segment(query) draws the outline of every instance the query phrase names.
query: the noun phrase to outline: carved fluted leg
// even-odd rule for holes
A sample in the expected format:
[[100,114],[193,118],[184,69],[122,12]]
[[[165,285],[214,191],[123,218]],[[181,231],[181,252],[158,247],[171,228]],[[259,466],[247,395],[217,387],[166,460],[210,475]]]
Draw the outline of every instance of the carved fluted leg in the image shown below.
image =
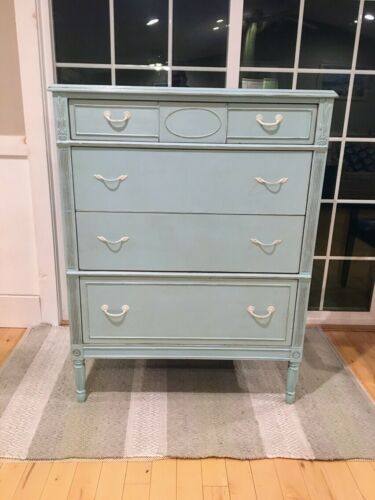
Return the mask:
[[287,381],[286,390],[286,402],[290,404],[295,403],[295,394],[299,371],[300,363],[298,362],[289,362],[288,365]]
[[73,362],[75,378],[76,390],[76,398],[78,402],[84,402],[86,399],[86,393],[85,384],[86,380],[85,365],[85,359],[74,359]]

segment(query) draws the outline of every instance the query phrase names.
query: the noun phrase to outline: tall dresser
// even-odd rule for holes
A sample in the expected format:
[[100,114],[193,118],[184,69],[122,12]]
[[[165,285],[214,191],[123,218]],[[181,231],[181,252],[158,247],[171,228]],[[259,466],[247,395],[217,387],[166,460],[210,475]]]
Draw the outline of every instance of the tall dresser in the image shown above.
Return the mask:
[[294,403],[298,372],[302,357],[307,306],[321,191],[334,95],[332,91],[292,91],[81,86],[56,85],[51,87],[55,105],[57,142],[64,216],[66,269],[68,284],[72,354],[78,401],[85,401],[85,359],[90,358],[164,358],[282,360],[287,361],[286,402]]

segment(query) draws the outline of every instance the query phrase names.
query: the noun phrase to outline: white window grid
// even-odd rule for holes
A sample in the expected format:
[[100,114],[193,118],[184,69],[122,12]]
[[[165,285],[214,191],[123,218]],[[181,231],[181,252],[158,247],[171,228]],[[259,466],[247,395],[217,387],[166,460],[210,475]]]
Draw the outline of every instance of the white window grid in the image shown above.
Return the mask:
[[[226,88],[239,88],[240,72],[263,73],[287,73],[292,75],[292,90],[297,88],[298,74],[315,74],[320,73],[349,75],[349,81],[347,99],[342,132],[341,136],[330,137],[330,142],[337,142],[341,143],[338,163],[334,197],[329,199],[322,199],[322,203],[328,203],[332,208],[326,250],[325,255],[315,255],[314,260],[325,261],[319,307],[318,311],[323,311],[328,277],[329,262],[337,260],[366,261],[375,261],[375,257],[361,256],[331,256],[332,242],[338,204],[357,204],[375,205],[375,199],[339,199],[339,191],[346,142],[358,142],[375,143],[375,137],[351,137],[347,135],[355,75],[375,75],[375,70],[364,70],[356,69],[356,65],[360,38],[365,0],[358,0],[358,14],[351,67],[347,69],[327,68],[299,68],[299,62],[305,0],[300,0],[300,4],[296,37],[294,65],[290,67],[264,67],[258,66],[250,67],[240,66],[243,13],[244,0],[229,0],[229,17],[227,55],[227,67],[175,66],[172,61],[173,53],[173,0],[168,0],[168,65],[161,70],[168,73],[167,81],[168,86],[172,86],[172,71],[222,72],[226,74]],[[146,65],[115,64],[115,55],[114,0],[108,0],[109,4],[110,34],[110,64],[103,64],[55,62],[55,73],[57,68],[107,69],[111,69],[111,84],[116,86],[116,69],[156,71],[153,67]]]

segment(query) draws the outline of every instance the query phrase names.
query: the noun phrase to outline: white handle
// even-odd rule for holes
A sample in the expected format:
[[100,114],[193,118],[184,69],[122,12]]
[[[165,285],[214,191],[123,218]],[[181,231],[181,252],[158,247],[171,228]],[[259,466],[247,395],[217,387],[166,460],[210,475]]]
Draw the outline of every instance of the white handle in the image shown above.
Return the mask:
[[255,313],[255,307],[251,305],[247,308],[247,310],[250,315],[257,319],[266,319],[270,318],[275,311],[275,307],[273,306],[269,306],[267,309],[267,314],[261,315]]
[[126,180],[128,176],[129,175],[121,175],[115,178],[106,178],[99,174],[94,174],[94,178],[100,181],[107,182],[118,182],[120,183]]
[[119,119],[113,119],[111,115],[111,111],[109,110],[107,110],[103,113],[108,122],[115,125],[121,125],[126,123],[131,117],[131,113],[128,111],[124,111],[123,116],[123,118]]
[[261,177],[255,177],[255,179],[258,183],[268,185],[280,185],[284,184],[288,182],[288,177],[283,177],[276,181],[268,181],[264,179]]
[[250,241],[255,244],[264,247],[270,247],[275,246],[282,243],[282,241],[281,239],[277,239],[275,240],[271,243],[264,243],[252,237]]
[[120,313],[110,313],[108,312],[109,306],[105,304],[103,304],[100,309],[104,312],[104,314],[108,316],[108,317],[119,318],[125,315],[129,310],[130,309],[128,305],[126,305],[126,304],[121,307],[122,312]]
[[263,115],[261,114],[257,114],[256,117],[256,121],[263,127],[269,128],[278,126],[283,120],[284,118],[282,114],[276,114],[275,117],[275,121],[273,122],[265,122],[263,119]]
[[117,240],[109,240],[103,236],[97,236],[97,239],[102,242],[108,244],[116,245],[117,244],[121,244],[127,242],[129,239],[129,237],[125,236]]

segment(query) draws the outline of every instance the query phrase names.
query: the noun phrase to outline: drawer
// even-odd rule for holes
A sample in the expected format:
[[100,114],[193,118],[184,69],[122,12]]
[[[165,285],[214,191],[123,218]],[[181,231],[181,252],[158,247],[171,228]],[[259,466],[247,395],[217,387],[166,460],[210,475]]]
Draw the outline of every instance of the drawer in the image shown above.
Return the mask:
[[159,137],[159,110],[156,102],[99,101],[87,100],[70,100],[69,104],[69,108],[72,136],[73,139],[117,140],[126,141],[158,141]]
[[256,105],[234,104],[228,106],[228,129],[227,142],[232,143],[262,142],[283,143],[287,142],[302,143],[313,143],[314,139],[316,116],[317,107],[312,105],[280,105],[262,104]]
[[297,286],[297,281],[247,280],[205,280],[195,281],[187,279],[133,279],[115,278],[81,279],[81,288],[83,335],[85,343],[111,343],[115,344],[134,343],[149,343],[153,342],[175,344],[187,342],[201,344],[218,343],[229,344],[252,344],[285,346],[291,343],[293,320]]
[[226,104],[215,103],[213,104],[202,104],[198,103],[160,103],[160,141],[165,142],[194,142],[217,143],[226,143],[227,118],[227,111]]
[[284,214],[297,215],[305,213],[312,157],[312,152],[215,151],[203,150],[195,151],[151,149],[125,149],[73,148],[72,153],[75,201],[77,210],[90,211],[168,212],[185,213],[262,214]]
[[202,271],[245,272],[263,272],[298,273],[304,222],[304,216],[273,216],[182,214],[154,214],[77,212],[77,226],[79,266],[82,270]]

